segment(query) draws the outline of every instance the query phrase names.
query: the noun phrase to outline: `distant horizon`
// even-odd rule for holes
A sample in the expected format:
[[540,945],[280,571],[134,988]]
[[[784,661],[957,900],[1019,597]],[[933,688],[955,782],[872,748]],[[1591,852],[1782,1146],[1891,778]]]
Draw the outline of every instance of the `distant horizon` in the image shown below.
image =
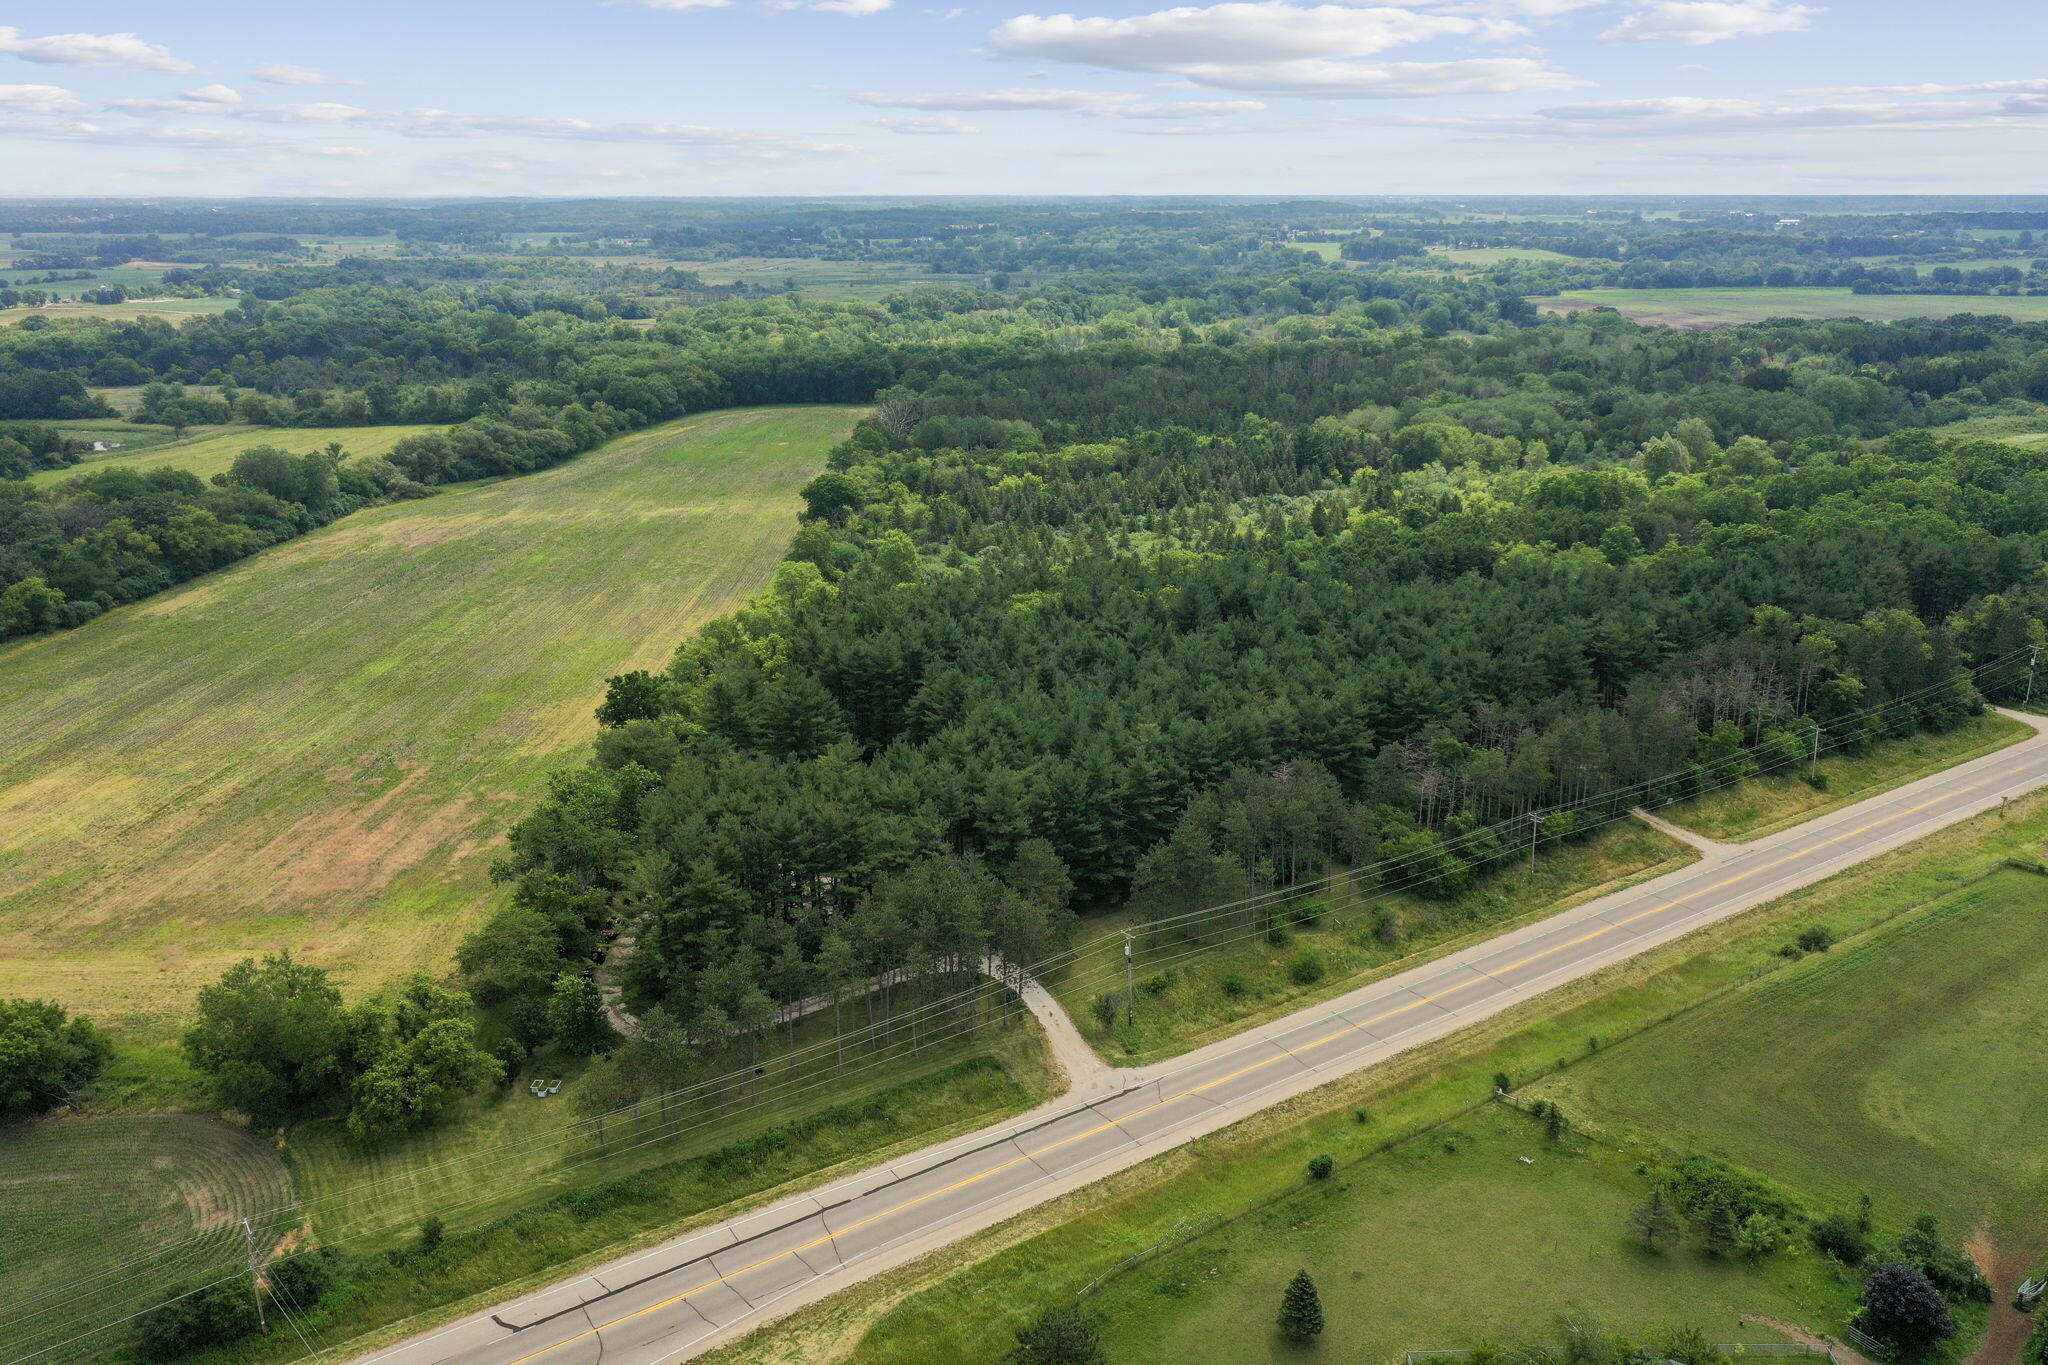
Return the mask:
[[903,0],[468,0],[367,0],[344,11],[203,3],[173,11],[132,0],[39,1],[0,24],[0,131],[8,182],[62,197],[181,195],[202,184],[218,195],[360,198],[672,196],[715,187],[717,197],[907,195],[941,183],[960,195],[1177,195],[1227,180],[1239,195],[1296,195],[1298,183],[1374,180],[1403,187],[1373,193],[1442,196],[1474,182],[1541,182],[1541,193],[1992,194],[2022,178],[2048,192],[2048,81],[2031,55],[2048,49],[2043,8],[1963,0],[1931,23],[1925,7],[1880,0],[1849,6],[1779,0],[1238,0],[1171,6],[1112,0],[1040,11],[1008,2],[925,7]]

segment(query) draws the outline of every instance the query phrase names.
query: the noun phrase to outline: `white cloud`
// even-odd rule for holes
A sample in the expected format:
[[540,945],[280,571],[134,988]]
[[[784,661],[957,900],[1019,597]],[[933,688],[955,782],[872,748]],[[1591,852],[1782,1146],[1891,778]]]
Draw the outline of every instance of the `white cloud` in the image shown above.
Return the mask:
[[52,115],[81,112],[88,106],[66,88],[48,85],[15,84],[0,86],[0,110],[45,115]]
[[2048,93],[2048,78],[2028,78],[2024,79],[1952,84],[1928,83],[1912,85],[1828,87],[1799,90],[1790,93],[1815,96],[1916,95],[1920,96],[1983,93],[2004,93],[2035,94]]
[[1101,92],[1055,88],[1025,89],[1010,88],[989,91],[916,93],[856,92],[849,97],[856,102],[876,107],[964,111],[1056,110],[1067,111],[1092,108],[1102,104],[1136,100],[1138,96],[1117,92]]
[[1733,39],[1796,31],[1808,28],[1817,8],[1775,0],[1663,0],[1599,35],[1602,43],[1673,42],[1697,46]]
[[732,0],[606,0],[610,4],[632,5],[673,12],[682,12],[700,9],[713,9],[730,7]]
[[359,86],[365,82],[340,76],[320,68],[288,63],[269,63],[254,68],[250,73],[253,78],[264,83],[293,87],[334,85]]
[[141,40],[131,33],[101,35],[78,33],[28,38],[16,27],[0,26],[0,52],[38,63],[86,67],[125,66],[176,74],[190,73],[198,68],[172,56],[166,47]]
[[1440,37],[1493,38],[1503,33],[1499,21],[1446,13],[1428,14],[1382,6],[1298,5],[1285,0],[1256,0],[1203,7],[1181,7],[1125,18],[1023,15],[1005,22],[990,33],[990,45],[997,54],[1018,59],[1063,61],[1106,69],[1177,75],[1189,84],[1244,92],[1334,98],[1394,98],[1431,95],[1567,89],[1584,83],[1530,57],[1427,62],[1379,63],[1361,60],[1398,45]]
[[818,0],[806,7],[816,11],[829,12],[854,17],[864,17],[890,9],[894,0]]
[[1204,119],[1225,118],[1266,109],[1265,102],[1253,100],[1231,101],[1189,101],[1114,105],[1081,111],[1088,116],[1123,119]]
[[2033,120],[2048,114],[2048,97],[2015,94],[1999,101],[1783,103],[1736,98],[1667,97],[1554,106],[1525,114],[1434,117],[1413,115],[1387,121],[1408,126],[1447,128],[1483,135],[1556,137],[1569,140],[1685,136],[1780,135],[1791,132],[1880,129],[1901,132],[2033,126]]
[[243,97],[235,89],[215,82],[191,91],[184,92],[180,98],[185,101],[218,104],[238,104],[243,102]]
[[980,128],[949,114],[888,117],[872,120],[876,125],[901,134],[914,135],[975,135],[981,132]]
[[1403,9],[1334,5],[1299,6],[1283,0],[1256,0],[1199,7],[1180,7],[1124,18],[1022,15],[1002,23],[989,35],[993,50],[1007,57],[1063,61],[1122,70],[1179,72],[1187,67],[1216,63],[1241,64],[1321,57],[1360,57],[1433,37],[1470,35],[1480,27],[1476,20],[1460,16],[1422,14]]

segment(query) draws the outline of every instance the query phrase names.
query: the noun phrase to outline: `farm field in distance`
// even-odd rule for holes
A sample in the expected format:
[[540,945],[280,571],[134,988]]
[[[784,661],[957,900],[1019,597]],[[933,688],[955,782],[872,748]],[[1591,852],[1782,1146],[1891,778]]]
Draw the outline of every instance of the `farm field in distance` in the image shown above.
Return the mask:
[[181,469],[205,480],[228,469],[241,451],[260,446],[273,446],[298,455],[323,450],[331,443],[340,443],[350,458],[387,454],[398,441],[437,429],[427,425],[395,425],[360,427],[281,428],[250,426],[211,429],[180,441],[158,441],[150,438],[168,433],[164,427],[142,426],[136,429],[146,443],[131,451],[125,447],[126,437],[117,424],[99,424],[84,428],[72,432],[81,439],[124,441],[124,448],[85,457],[76,466],[36,472],[30,482],[48,483],[109,468],[129,468],[142,472],[165,467]]
[[357,989],[410,970],[439,968],[491,901],[487,873],[505,825],[529,807],[543,773],[587,743],[606,676],[659,663],[693,628],[762,587],[796,529],[795,495],[858,415],[852,407],[792,407],[705,413],[632,434],[547,472],[367,511],[69,632],[0,648],[0,727],[16,739],[0,757],[0,993],[53,996],[108,1023],[161,1036],[179,1026],[196,989],[243,955],[290,946]]
[[224,296],[134,300],[116,304],[64,302],[42,307],[18,307],[0,310],[0,326],[14,325],[29,317],[62,318],[95,318],[113,321],[128,321],[150,317],[164,317],[174,322],[196,316],[224,312],[236,306],[240,300]]
[[1643,324],[1698,328],[1759,321],[1769,317],[1858,318],[1873,321],[1946,317],[1958,314],[2001,315],[2020,321],[2048,321],[2048,296],[2009,296],[1906,294],[1889,295],[1857,294],[1847,288],[1791,288],[1588,289],[1530,299],[1543,311],[1556,313],[1609,307]]

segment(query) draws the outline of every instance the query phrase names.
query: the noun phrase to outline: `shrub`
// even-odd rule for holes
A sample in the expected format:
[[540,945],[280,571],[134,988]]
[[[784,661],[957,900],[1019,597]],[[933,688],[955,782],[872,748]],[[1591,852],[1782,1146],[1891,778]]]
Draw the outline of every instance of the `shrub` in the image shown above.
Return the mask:
[[1745,1218],[1736,1229],[1736,1249],[1744,1259],[1759,1260],[1774,1254],[1784,1246],[1786,1239],[1785,1229],[1776,1219],[1767,1214],[1757,1213]]
[[1321,1153],[1311,1158],[1307,1164],[1307,1172],[1310,1178],[1317,1180],[1327,1179],[1334,1173],[1334,1159],[1331,1154]]
[[1860,1329],[1878,1338],[1910,1350],[1922,1350],[1955,1335],[1954,1319],[1938,1291],[1924,1274],[1906,1265],[1884,1265],[1872,1273],[1864,1288],[1864,1306],[1857,1323]]
[[318,1302],[332,1286],[337,1275],[339,1257],[331,1247],[298,1253],[275,1261],[266,1268],[265,1275],[270,1297],[293,1313],[302,1313]]
[[1004,1365],[1103,1365],[1106,1359],[1100,1345],[1098,1330],[1092,1319],[1071,1306],[1051,1308],[1018,1334],[1018,1344],[1004,1359]]
[[1292,942],[1293,935],[1287,926],[1277,922],[1266,931],[1266,939],[1269,944],[1276,947],[1283,947]]
[[1398,944],[1400,937],[1400,927],[1398,919],[1391,908],[1383,905],[1376,905],[1371,912],[1371,932],[1374,939],[1381,945],[1390,947]]
[[1316,949],[1306,948],[1296,954],[1289,968],[1290,979],[1297,985],[1308,986],[1320,981],[1326,975],[1326,967],[1322,955]]
[[1816,925],[1803,930],[1795,940],[1799,948],[1807,952],[1824,952],[1829,950],[1836,941],[1833,932],[1825,926]]
[[430,1216],[419,1226],[418,1249],[420,1255],[428,1256],[438,1249],[445,1238],[445,1225],[439,1216]]
[[1250,987],[1241,971],[1233,970],[1224,975],[1220,983],[1220,987],[1225,997],[1236,998],[1245,995]]
[[1154,974],[1140,983],[1141,989],[1150,996],[1158,996],[1170,988],[1175,978],[1175,971],[1170,970]]
[[1924,1215],[1898,1241],[1898,1256],[1901,1261],[1922,1273],[1944,1297],[1953,1302],[1988,1302],[1992,1296],[1990,1287],[1972,1260],[1960,1251],[1943,1242],[1933,1217]]
[[1835,1214],[1821,1220],[1814,1225],[1810,1233],[1811,1242],[1821,1254],[1848,1266],[1861,1266],[1868,1258],[1870,1249],[1867,1239],[1855,1220],[1845,1215]]
[[1099,994],[1093,1001],[1093,1010],[1100,1024],[1106,1029],[1114,1028],[1119,1016],[1123,1012],[1124,1002],[1120,994],[1112,991]]
[[141,1317],[137,1351],[147,1361],[168,1361],[208,1347],[231,1343],[257,1331],[258,1321],[253,1295],[245,1278],[237,1277],[176,1294]]
[[1300,926],[1316,926],[1328,912],[1328,905],[1319,898],[1309,897],[1298,901],[1290,908],[1289,917],[1293,924]]

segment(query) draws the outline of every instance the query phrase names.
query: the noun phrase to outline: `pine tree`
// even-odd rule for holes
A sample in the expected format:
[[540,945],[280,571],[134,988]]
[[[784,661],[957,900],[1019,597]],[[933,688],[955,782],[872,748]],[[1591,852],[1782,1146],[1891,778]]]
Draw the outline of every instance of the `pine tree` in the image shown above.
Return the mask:
[[1677,1242],[1680,1236],[1680,1227],[1676,1216],[1661,1190],[1653,1189],[1648,1199],[1634,1210],[1631,1216],[1631,1227],[1646,1249],[1654,1252],[1663,1250],[1664,1244]]
[[1701,1221],[1700,1230],[1704,1247],[1708,1254],[1718,1257],[1730,1257],[1736,1252],[1738,1240],[1738,1229],[1733,1213],[1724,1202],[1717,1199],[1706,1207]]
[[1282,1333],[1292,1340],[1303,1341],[1319,1336],[1324,1330],[1325,1322],[1323,1310],[1315,1283],[1304,1269],[1295,1275],[1286,1288],[1277,1323]]

